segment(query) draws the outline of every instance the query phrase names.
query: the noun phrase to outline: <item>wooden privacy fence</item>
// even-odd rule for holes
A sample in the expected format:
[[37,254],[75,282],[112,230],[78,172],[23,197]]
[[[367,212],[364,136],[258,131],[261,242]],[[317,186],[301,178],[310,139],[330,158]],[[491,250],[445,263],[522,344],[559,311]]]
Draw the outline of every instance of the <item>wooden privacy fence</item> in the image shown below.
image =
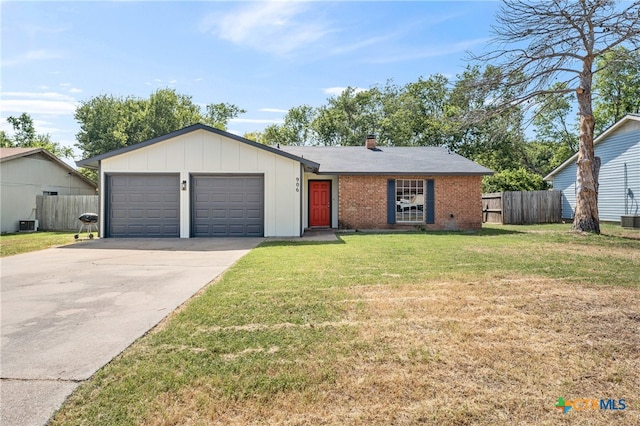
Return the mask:
[[56,196],[38,195],[36,198],[36,215],[39,230],[48,231],[63,231],[78,230],[81,224],[78,219],[80,215],[86,212],[98,213],[99,202],[97,195],[80,195]]
[[562,191],[553,190],[549,191],[512,191],[482,194],[483,216],[483,222],[489,223],[508,224],[526,224],[557,223],[561,222],[562,214]]

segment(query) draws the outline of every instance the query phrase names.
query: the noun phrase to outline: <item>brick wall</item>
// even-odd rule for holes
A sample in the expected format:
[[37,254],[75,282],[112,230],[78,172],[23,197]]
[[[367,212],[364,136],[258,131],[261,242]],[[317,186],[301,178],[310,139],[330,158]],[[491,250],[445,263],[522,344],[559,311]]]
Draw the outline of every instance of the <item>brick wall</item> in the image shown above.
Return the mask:
[[482,224],[481,176],[344,176],[339,176],[338,184],[339,194],[339,227],[343,229],[413,229],[419,224],[387,224],[387,180],[392,179],[433,179],[435,192],[435,224],[420,224],[428,229],[480,229]]

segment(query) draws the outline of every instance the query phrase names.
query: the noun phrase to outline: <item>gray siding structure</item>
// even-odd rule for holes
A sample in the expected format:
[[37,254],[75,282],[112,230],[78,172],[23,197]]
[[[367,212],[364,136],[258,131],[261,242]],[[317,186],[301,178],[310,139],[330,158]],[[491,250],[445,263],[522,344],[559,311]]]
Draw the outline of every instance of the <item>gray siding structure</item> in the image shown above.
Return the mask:
[[[614,222],[619,222],[622,215],[640,215],[640,115],[629,114],[601,134],[595,141],[595,155],[601,158],[601,167],[599,177],[598,206],[600,220]],[[554,189],[561,190],[563,195],[562,199],[563,219],[573,219],[576,203],[575,183],[576,179],[576,154],[544,178],[552,181]]]
[[[36,219],[36,197],[44,195],[96,195],[96,184],[43,148],[0,148],[0,233],[12,233],[20,230],[20,221]],[[73,220],[77,222],[77,217],[74,212]]]

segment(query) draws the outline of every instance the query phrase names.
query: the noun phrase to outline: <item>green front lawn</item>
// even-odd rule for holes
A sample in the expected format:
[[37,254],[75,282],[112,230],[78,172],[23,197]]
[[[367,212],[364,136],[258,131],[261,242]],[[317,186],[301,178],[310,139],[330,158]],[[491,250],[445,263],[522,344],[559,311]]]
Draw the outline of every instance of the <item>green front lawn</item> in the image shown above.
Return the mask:
[[[53,424],[165,425],[174,424],[378,424],[500,424],[640,424],[640,282],[640,232],[603,229],[604,236],[569,233],[569,225],[515,227],[490,226],[476,233],[344,234],[340,243],[265,242],[238,262],[225,275],[78,388],[54,418]],[[626,399],[627,411],[571,412],[564,415],[554,407],[559,398]]]
[[75,232],[39,232],[29,233],[21,232],[23,233],[5,234],[0,234],[0,257],[9,256],[34,251],[41,250],[52,247],[74,243]]

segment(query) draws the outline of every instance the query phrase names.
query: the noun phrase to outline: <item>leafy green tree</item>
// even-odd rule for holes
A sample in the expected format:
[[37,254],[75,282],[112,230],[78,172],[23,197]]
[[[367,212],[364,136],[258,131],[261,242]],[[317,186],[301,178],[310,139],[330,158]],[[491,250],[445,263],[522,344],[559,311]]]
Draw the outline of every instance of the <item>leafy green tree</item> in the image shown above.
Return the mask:
[[574,123],[570,120],[570,115],[572,111],[572,100],[569,94],[565,93],[555,93],[555,91],[562,92],[566,91],[566,82],[559,82],[551,86],[552,93],[544,94],[537,98],[538,106],[534,112],[533,123],[535,127],[535,132],[537,140],[543,142],[560,144],[568,148],[571,154],[577,152],[579,143],[577,131],[578,130]]
[[409,83],[402,87],[398,87],[390,82],[381,90],[383,115],[382,120],[379,126],[384,139],[397,146],[434,146],[449,145],[454,129],[452,117],[452,110],[449,105],[449,80],[440,73],[425,79],[421,77],[418,81]]
[[570,157],[574,154],[567,145],[551,141],[531,141],[524,144],[524,166],[532,172],[545,176],[559,166]]
[[264,132],[256,131],[252,132],[244,133],[243,137],[246,139],[252,140],[252,141],[264,144],[268,144],[264,141]]
[[281,125],[273,124],[265,128],[262,134],[262,143],[273,146],[280,145],[290,145],[290,140],[286,131]]
[[511,96],[510,89],[500,87],[490,84],[478,84],[478,81],[492,81],[500,77],[500,69],[489,65],[483,70],[476,66],[469,67],[458,77],[450,94],[448,103],[453,115],[453,126],[449,144],[451,150],[496,171],[516,169],[523,164],[524,139],[523,126],[523,113],[520,107],[514,106],[502,109],[498,115],[496,106]]
[[218,103],[216,104],[210,104],[206,106],[206,114],[204,118],[204,123],[212,127],[222,130],[227,130],[228,122],[232,119],[237,117],[237,116],[246,112],[247,111],[235,105],[227,103]]
[[12,147],[13,145],[13,140],[7,135],[5,131],[0,131],[0,147]]
[[547,186],[540,175],[532,172],[522,167],[515,169],[501,171],[491,176],[483,177],[482,188],[483,193],[487,193],[507,191],[527,191],[547,189]]
[[313,107],[306,105],[302,105],[290,109],[284,117],[284,121],[282,125],[271,125],[266,128],[263,135],[263,143],[270,145],[311,145],[315,144],[316,137],[312,125],[317,113]]
[[598,72],[594,76],[594,90],[598,95],[594,103],[594,114],[596,118],[596,132],[600,133],[629,113],[640,113],[640,51],[627,49],[620,46],[603,54],[597,61]]
[[342,145],[343,139],[346,131],[342,130],[346,127],[343,120],[344,118],[342,112],[327,105],[323,105],[317,109],[317,115],[312,125],[314,131],[317,135],[318,144],[326,146],[331,146]]
[[190,96],[179,94],[174,89],[161,89],[152,94],[147,103],[147,111],[146,122],[148,127],[147,134],[148,139],[169,133],[196,123],[204,121],[198,104],[194,104]]
[[[613,0],[555,0],[551,1],[517,0],[503,0],[497,16],[497,25],[493,27],[495,50],[471,58],[500,68],[500,75],[480,83],[486,85],[498,84],[509,89],[513,95],[499,104],[500,108],[493,110],[497,113],[514,105],[523,105],[545,94],[563,94],[575,91],[580,122],[576,182],[576,205],[573,227],[579,231],[600,233],[599,225],[597,187],[600,161],[594,155],[594,133],[596,121],[593,112],[593,80],[599,58],[620,46],[630,46],[636,51],[640,46],[640,2],[617,2]],[[551,87],[556,81],[565,82],[565,89],[558,90]]]
[[[368,90],[360,91],[352,87],[348,87],[340,95],[328,98],[327,105],[318,108],[316,117],[312,126],[321,145],[332,145],[355,146],[362,145],[367,135],[372,134],[380,135],[380,125],[383,116],[382,99],[382,92],[375,87]],[[390,142],[379,137],[381,144],[387,144]]]
[[19,117],[9,116],[6,120],[13,126],[14,132],[13,137],[9,137],[4,131],[0,136],[0,143],[2,147],[26,147],[43,148],[58,157],[63,158],[73,158],[73,152],[72,148],[64,146],[51,140],[50,134],[40,134],[36,133],[35,127],[32,119],[28,113],[22,113]]
[[76,136],[76,146],[81,149],[85,158],[91,157],[170,133],[196,123],[205,123],[224,130],[228,121],[244,111],[233,104],[211,104],[206,107],[207,115],[203,116],[199,105],[195,104],[190,96],[179,94],[173,89],[159,89],[147,99],[117,97],[110,95],[101,95],[81,103],[74,116],[80,125],[80,131]]
[[101,95],[84,102],[76,109],[75,118],[80,124],[80,131],[76,136],[76,146],[81,149],[85,158],[97,155],[144,141],[147,134],[147,129],[145,124],[146,106],[143,101],[130,97],[126,98],[116,97],[109,95]]

